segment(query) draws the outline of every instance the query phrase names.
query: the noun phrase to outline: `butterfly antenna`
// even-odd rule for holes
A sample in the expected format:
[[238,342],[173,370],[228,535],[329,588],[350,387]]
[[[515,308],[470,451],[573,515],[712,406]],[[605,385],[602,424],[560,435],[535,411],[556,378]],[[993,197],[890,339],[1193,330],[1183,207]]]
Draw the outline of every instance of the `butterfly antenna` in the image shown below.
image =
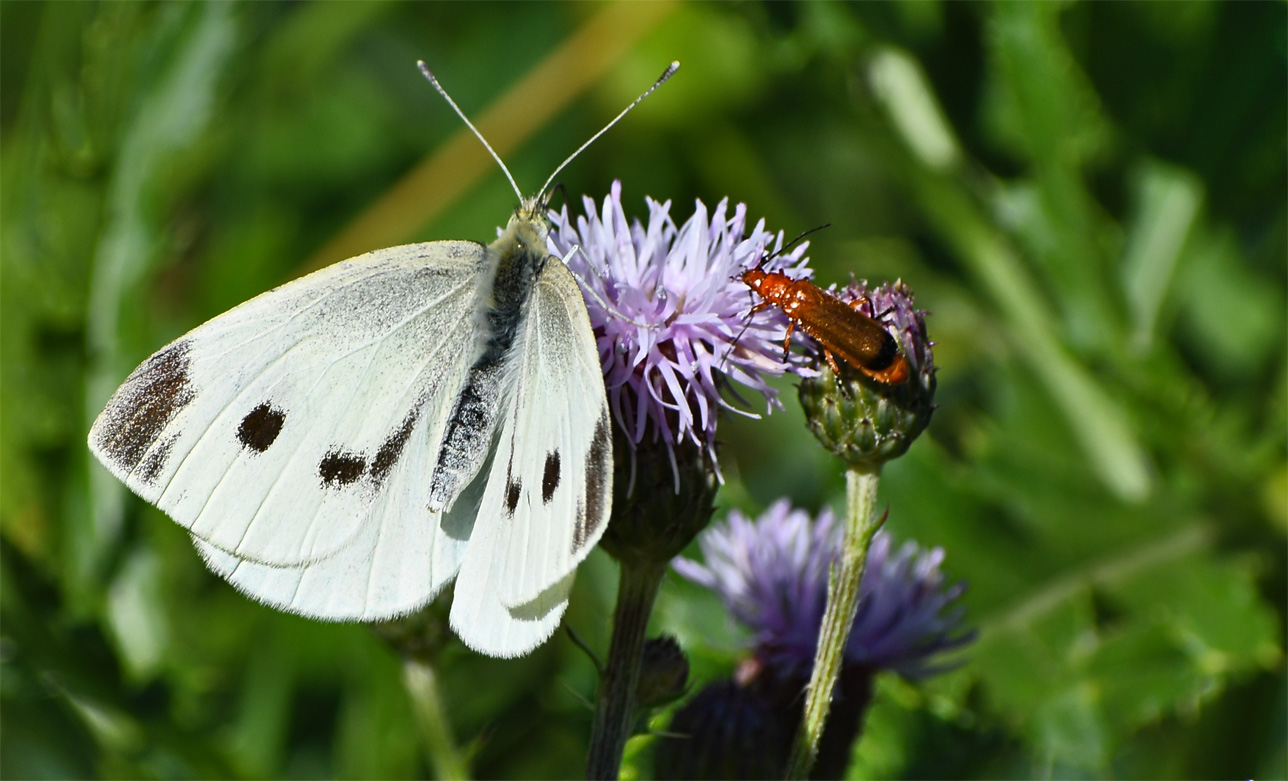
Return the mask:
[[670,78],[678,69],[681,64],[677,61],[673,61],[653,85],[649,88],[629,105],[616,117],[608,123],[598,132],[583,144],[558,166],[542,186],[540,192],[544,193],[559,173],[575,158],[621,119],[630,111]]
[[424,61],[418,61],[418,66],[421,72],[439,93],[448,103],[466,125],[480,141],[502,170],[515,192],[521,203],[525,198],[507,167],[489,143],[462,111],[441,85],[437,79],[427,66]]

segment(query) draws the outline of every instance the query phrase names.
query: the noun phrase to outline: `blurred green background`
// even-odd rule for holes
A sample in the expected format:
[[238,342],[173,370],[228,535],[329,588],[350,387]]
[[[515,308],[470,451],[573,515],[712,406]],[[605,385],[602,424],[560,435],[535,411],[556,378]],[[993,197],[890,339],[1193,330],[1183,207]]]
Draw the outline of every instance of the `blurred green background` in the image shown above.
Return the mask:
[[[644,215],[643,196],[674,200],[677,218],[727,196],[790,235],[825,222],[810,250],[820,283],[904,278],[932,315],[941,405],[926,436],[887,470],[882,489],[894,535],[947,549],[946,573],[969,580],[968,621],[982,632],[962,669],[920,685],[884,678],[851,769],[853,777],[1285,777],[1288,699],[1283,655],[1288,487],[1285,336],[1288,11],[1283,3],[842,3],[758,4],[28,3],[0,2],[0,247],[1,703],[0,776],[17,777],[417,777],[434,773],[397,653],[367,627],[310,623],[254,604],[205,570],[182,529],[130,495],[88,456],[84,434],[111,390],[152,350],[232,305],[321,264],[406,240],[492,237],[514,204],[509,187],[414,67],[422,57],[503,154],[522,187],[535,188],[555,165],[677,58],[680,74],[561,175],[571,194],[600,197],[621,177],[628,213]],[[481,659],[449,637],[431,643],[450,730],[481,777],[578,777],[589,733],[594,667],[562,634],[522,661]],[[788,380],[783,414],[722,422],[723,506],[757,512],[782,495],[811,510],[840,500],[842,473],[805,432]],[[680,636],[700,682],[730,673],[740,642],[711,596],[673,579],[664,584],[653,626]],[[599,552],[582,569],[567,620],[595,649],[605,649],[616,566]],[[649,775],[648,737],[629,745],[627,775]]]

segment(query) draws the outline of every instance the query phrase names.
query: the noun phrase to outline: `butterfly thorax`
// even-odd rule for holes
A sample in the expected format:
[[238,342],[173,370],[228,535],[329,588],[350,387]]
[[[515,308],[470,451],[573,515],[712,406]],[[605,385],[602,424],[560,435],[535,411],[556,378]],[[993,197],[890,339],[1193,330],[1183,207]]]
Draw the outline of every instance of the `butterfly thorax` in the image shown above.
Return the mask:
[[510,220],[501,236],[488,247],[496,268],[492,282],[487,310],[489,341],[483,358],[497,358],[509,349],[513,342],[515,330],[526,310],[533,283],[549,256],[547,249],[548,224],[542,199],[538,197],[524,200]]

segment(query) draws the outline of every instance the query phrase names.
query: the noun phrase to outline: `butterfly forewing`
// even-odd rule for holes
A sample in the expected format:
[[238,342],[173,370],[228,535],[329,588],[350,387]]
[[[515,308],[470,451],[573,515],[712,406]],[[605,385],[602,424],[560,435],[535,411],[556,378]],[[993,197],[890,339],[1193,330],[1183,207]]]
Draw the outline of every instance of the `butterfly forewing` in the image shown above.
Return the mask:
[[498,446],[498,460],[506,458],[505,490],[499,510],[506,522],[500,526],[501,560],[507,575],[501,587],[501,601],[510,606],[527,602],[584,559],[603,533],[611,500],[611,448],[609,418],[600,362],[586,309],[574,278],[562,263],[551,260],[538,281],[526,334],[529,341],[520,355],[523,361],[507,430]]
[[[452,611],[452,626],[467,644],[497,655],[518,655],[541,643],[553,632],[564,609],[576,565],[588,554],[604,531],[611,498],[612,464],[608,410],[600,365],[584,301],[571,273],[557,258],[549,258],[538,275],[506,376],[510,391],[477,522],[457,582]],[[498,617],[479,621],[479,614]]]
[[270,291],[204,324],[156,354],[129,378],[96,421],[89,440],[96,455],[129,486],[209,544],[244,560],[291,566],[327,558],[351,542],[378,505],[385,513],[426,515],[395,475],[415,433],[421,448],[434,449],[463,364],[472,357],[453,334],[476,307],[479,268],[487,249],[471,242],[442,242],[391,248],[355,258]]

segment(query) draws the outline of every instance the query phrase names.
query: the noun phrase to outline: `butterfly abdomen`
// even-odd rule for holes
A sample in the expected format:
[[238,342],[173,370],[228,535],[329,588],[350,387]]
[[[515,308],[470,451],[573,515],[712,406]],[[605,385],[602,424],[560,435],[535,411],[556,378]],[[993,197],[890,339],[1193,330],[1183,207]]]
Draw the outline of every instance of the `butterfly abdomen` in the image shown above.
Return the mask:
[[516,216],[502,236],[489,247],[489,253],[495,253],[495,273],[491,286],[490,305],[486,310],[487,337],[481,355],[472,366],[445,428],[430,486],[429,509],[449,509],[457,496],[474,478],[489,452],[501,399],[504,394],[505,365],[511,354],[515,339],[527,310],[535,278],[546,258],[544,246],[533,246],[542,231],[533,220]]

